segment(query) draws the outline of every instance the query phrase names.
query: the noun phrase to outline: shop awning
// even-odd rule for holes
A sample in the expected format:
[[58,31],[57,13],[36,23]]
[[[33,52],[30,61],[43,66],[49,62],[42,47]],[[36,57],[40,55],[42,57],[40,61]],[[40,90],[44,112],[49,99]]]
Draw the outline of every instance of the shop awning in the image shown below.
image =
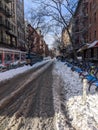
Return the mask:
[[85,45],[80,48],[77,52],[81,52],[87,49],[88,49],[88,48],[90,44],[86,43]]
[[98,47],[98,40],[94,41],[94,42],[90,44],[88,48]]
[[78,50],[77,52],[81,52],[87,49],[98,47],[98,40],[95,41],[89,44],[87,43]]

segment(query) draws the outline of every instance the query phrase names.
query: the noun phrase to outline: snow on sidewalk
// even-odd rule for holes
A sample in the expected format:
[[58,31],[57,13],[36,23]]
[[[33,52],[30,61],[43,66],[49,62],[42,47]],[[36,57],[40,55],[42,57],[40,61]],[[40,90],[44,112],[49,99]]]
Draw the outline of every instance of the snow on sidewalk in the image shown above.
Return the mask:
[[25,66],[14,69],[9,70],[4,72],[0,72],[0,81],[3,81],[11,78],[17,75],[29,70],[33,68],[35,68],[47,62],[49,60],[45,61],[39,62],[33,65],[34,66],[27,65],[23,65]]
[[64,63],[60,62],[56,62],[55,65],[55,73],[58,73],[63,80],[64,81],[63,94],[64,95],[63,102],[65,105],[67,109],[69,115],[69,119],[72,120],[71,123],[73,127],[77,130],[98,130],[98,93],[97,93],[94,91],[90,93],[87,92],[87,97],[86,104],[83,103],[82,88],[83,84],[81,80],[76,72],[72,72]]

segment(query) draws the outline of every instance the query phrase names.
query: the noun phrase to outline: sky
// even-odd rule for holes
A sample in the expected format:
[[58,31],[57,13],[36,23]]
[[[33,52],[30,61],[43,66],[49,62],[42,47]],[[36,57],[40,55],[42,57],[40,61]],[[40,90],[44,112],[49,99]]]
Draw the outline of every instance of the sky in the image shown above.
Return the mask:
[[[70,67],[69,67],[64,63],[66,62],[62,62],[54,60],[55,63],[54,66],[52,73],[53,77],[53,82],[52,86],[53,90],[54,104],[55,112],[57,115],[55,119],[58,120],[55,122],[60,122],[55,126],[64,125],[66,126],[66,121],[63,122],[62,118],[59,118],[63,116],[62,114],[61,116],[62,112],[63,114],[62,109],[66,108],[68,113],[66,114],[70,117],[67,118],[71,121],[71,125],[77,130],[97,130],[98,126],[98,93],[93,90],[94,86],[92,86],[91,92],[89,92],[87,91],[86,99],[84,103],[82,90],[83,88],[83,83],[77,72],[75,72],[71,71]],[[48,61],[43,61],[31,66],[26,66],[20,67],[16,69],[12,69],[5,72],[1,72],[0,75],[0,81],[2,81],[6,79],[11,78],[20,73],[22,73],[28,70],[47,62]],[[61,96],[56,94],[59,90],[59,94],[61,93],[62,97],[59,97]],[[89,85],[85,86],[88,87],[88,86]],[[62,108],[59,108],[61,107],[62,105]],[[2,100],[1,101],[2,103]],[[64,106],[65,104],[65,107]]]
[[[47,45],[48,43],[48,47],[51,48],[53,47],[54,38],[53,34],[47,34],[44,39],[45,39],[46,43]],[[34,5],[32,4],[32,0],[24,0],[24,7],[25,11],[24,9],[25,14],[25,18],[27,14],[31,7],[32,8]],[[37,5],[35,5],[35,6],[36,6]]]
[[28,10],[32,7],[32,0],[24,0],[24,5],[25,11],[24,9],[25,13],[29,11]]

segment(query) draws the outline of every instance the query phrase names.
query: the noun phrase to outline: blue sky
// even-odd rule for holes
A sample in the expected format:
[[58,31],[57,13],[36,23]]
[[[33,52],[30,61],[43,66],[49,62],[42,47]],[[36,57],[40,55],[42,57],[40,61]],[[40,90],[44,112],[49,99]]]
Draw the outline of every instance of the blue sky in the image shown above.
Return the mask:
[[24,0],[24,5],[25,13],[27,13],[32,6],[32,0]]

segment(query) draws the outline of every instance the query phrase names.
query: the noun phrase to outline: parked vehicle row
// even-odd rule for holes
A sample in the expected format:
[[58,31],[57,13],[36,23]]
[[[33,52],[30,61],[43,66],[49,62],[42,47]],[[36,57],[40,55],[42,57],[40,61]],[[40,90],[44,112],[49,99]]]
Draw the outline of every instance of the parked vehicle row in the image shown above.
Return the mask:
[[39,55],[35,53],[27,53],[26,56],[26,65],[31,65],[31,66],[37,62],[39,62],[43,60],[43,56]]

